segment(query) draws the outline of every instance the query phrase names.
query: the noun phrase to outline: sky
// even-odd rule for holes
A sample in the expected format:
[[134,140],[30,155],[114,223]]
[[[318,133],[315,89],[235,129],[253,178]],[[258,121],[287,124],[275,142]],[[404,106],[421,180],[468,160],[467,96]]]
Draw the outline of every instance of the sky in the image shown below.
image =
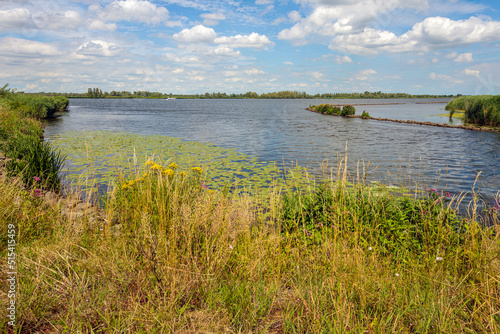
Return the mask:
[[10,87],[27,92],[87,92],[88,87],[97,87],[104,91],[132,91],[144,90],[178,94],[192,94],[210,92],[243,93],[250,91],[261,93],[286,90],[304,91],[310,94],[322,93],[378,91],[417,94],[500,94],[500,2],[496,0],[276,0],[117,0],[113,1],[87,0],[0,0],[0,86],[8,82]]

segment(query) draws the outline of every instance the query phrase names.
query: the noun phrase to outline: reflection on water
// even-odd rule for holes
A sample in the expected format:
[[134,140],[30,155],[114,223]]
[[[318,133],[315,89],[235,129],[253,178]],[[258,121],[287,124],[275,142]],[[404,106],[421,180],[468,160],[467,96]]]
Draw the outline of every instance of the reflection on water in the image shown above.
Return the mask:
[[[345,156],[346,146],[351,174],[356,175],[356,163],[361,160],[370,165],[368,176],[369,180],[384,179],[388,182],[395,182],[396,175],[409,177],[412,181],[431,186],[439,182],[439,186],[455,193],[471,190],[478,173],[482,172],[476,185],[482,194],[492,197],[500,188],[500,134],[415,125],[342,118],[317,114],[304,109],[311,104],[329,103],[340,104],[366,104],[355,107],[359,115],[365,110],[373,117],[384,117],[396,119],[439,122],[444,123],[449,122],[448,117],[443,116],[446,99],[441,103],[420,104],[426,100],[206,100],[71,99],[69,112],[56,120],[47,122],[45,133],[46,138],[68,131],[89,130],[125,131],[148,135],[161,135],[214,144],[227,148],[234,148],[239,152],[256,156],[261,160],[288,164],[295,163],[308,167],[314,172],[319,172],[321,163],[327,159],[332,167],[336,165],[340,156]],[[383,102],[404,104],[377,105]]]

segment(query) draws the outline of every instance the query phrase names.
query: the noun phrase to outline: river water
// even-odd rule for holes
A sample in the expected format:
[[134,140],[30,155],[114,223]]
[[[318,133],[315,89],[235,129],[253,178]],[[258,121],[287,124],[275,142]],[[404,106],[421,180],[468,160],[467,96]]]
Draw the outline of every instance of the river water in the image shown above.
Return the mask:
[[481,172],[475,187],[483,195],[492,199],[500,189],[500,133],[489,133],[456,129],[337,117],[318,114],[305,110],[311,103],[356,104],[356,115],[366,111],[373,117],[448,123],[448,117],[438,115],[443,114],[447,99],[411,100],[280,100],[193,100],[123,99],[71,99],[69,112],[46,124],[45,135],[47,139],[68,131],[91,130],[124,131],[145,135],[162,135],[213,144],[258,157],[261,161],[274,161],[288,165],[294,163],[308,167],[315,173],[319,173],[321,163],[328,159],[330,166],[335,166],[340,156],[345,156],[347,148],[349,170],[354,174],[358,161],[370,162],[368,173],[369,181],[382,180],[387,183],[395,182],[395,174],[430,187],[436,185],[453,193],[470,192],[477,176]]

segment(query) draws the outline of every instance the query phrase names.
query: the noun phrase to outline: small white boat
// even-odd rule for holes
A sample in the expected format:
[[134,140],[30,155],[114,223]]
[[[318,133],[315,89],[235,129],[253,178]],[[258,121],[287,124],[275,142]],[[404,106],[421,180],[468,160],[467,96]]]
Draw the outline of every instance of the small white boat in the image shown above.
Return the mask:
[[170,97],[169,97],[165,100],[176,100],[176,98]]

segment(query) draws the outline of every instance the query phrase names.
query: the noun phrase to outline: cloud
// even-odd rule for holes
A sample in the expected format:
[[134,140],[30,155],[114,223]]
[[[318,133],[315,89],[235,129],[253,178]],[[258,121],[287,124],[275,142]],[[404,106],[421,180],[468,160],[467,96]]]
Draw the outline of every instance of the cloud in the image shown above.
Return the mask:
[[451,77],[447,75],[437,74],[433,72],[431,74],[430,72],[429,78],[433,80],[439,80],[452,81],[452,79]]
[[289,16],[290,21],[294,23],[300,21],[302,19],[301,14],[297,11],[292,11],[288,13],[288,18]]
[[346,56],[337,56],[335,59],[335,61],[339,64],[353,63],[352,59],[350,57]]
[[423,21],[414,25],[411,31],[402,36],[414,40],[432,50],[448,47],[461,46],[465,46],[476,43],[486,43],[500,40],[500,36],[498,32],[500,29],[500,22],[496,21],[486,21],[477,17],[472,17],[466,20],[460,20],[454,21],[448,18],[440,17],[429,17]]
[[480,71],[478,70],[471,70],[473,69],[466,68],[464,72],[465,74],[465,75],[469,76],[473,76],[479,78],[480,75]]
[[382,14],[386,15],[395,10],[399,10],[409,8],[420,10],[428,8],[427,0],[417,0],[413,1],[401,0],[378,1],[368,0],[354,0],[350,1],[344,0],[314,1],[301,1],[302,3],[312,5],[314,9],[310,15],[300,20],[292,27],[279,32],[278,37],[280,39],[290,40],[294,44],[303,44],[307,42],[306,38],[310,35],[316,34],[322,36],[335,36],[339,34],[347,34],[358,33],[372,24]]
[[464,53],[459,55],[454,59],[453,60],[458,63],[470,63],[474,61],[473,58],[472,53]]
[[88,29],[92,30],[109,31],[115,31],[117,27],[115,23],[106,23],[100,20],[89,20],[86,22],[87,24]]
[[57,48],[49,44],[36,41],[29,40],[10,37],[0,37],[0,53],[8,54],[21,55],[31,55],[50,56],[59,55],[60,53]]
[[265,72],[261,70],[254,68],[253,69],[245,70],[245,73],[248,75],[252,75],[265,74]]
[[203,25],[212,26],[218,25],[219,21],[227,19],[226,18],[226,16],[224,14],[220,13],[204,13],[206,14],[201,14],[200,17],[204,19]]
[[39,28],[51,30],[59,30],[76,29],[81,25],[82,19],[79,13],[75,11],[66,11],[62,12],[59,12],[55,14],[43,13],[36,18],[36,21]]
[[76,54],[80,55],[89,56],[95,56],[102,57],[100,56],[108,57],[115,56],[121,53],[122,48],[116,44],[100,40],[93,40],[83,44],[76,50]]
[[23,28],[35,28],[35,24],[33,23],[31,13],[28,9],[22,8],[17,8],[9,10],[0,10],[0,33],[11,31],[17,31]]
[[173,35],[174,40],[185,43],[209,43],[213,42],[217,35],[214,29],[206,27],[202,25],[198,25],[190,29],[185,29],[180,32]]
[[89,9],[97,10],[100,18],[105,21],[136,21],[149,24],[158,24],[167,21],[169,14],[168,10],[163,7],[159,7],[155,4],[145,0],[126,0],[120,1],[116,0],[105,6],[102,10],[94,6],[89,7]]
[[227,37],[226,36],[222,37],[215,38],[214,42],[220,44],[224,44],[233,47],[242,47],[263,48],[268,45],[274,45],[274,43],[269,40],[267,36],[263,35],[254,32],[249,35],[239,35]]
[[199,58],[194,56],[180,57],[177,55],[172,53],[168,53],[164,55],[164,60],[173,62],[182,63],[199,63],[200,61],[200,59]]
[[[376,30],[372,28],[365,28],[362,33],[341,35],[334,38],[330,44],[329,48],[333,50],[338,50],[349,53],[356,54],[376,54],[382,51],[393,52],[420,52],[436,50],[462,46],[467,46],[476,43],[486,43],[500,40],[500,35],[497,33],[500,29],[500,22],[496,21],[486,21],[476,17],[472,17],[467,20],[462,20],[454,21],[447,18],[439,17],[430,17],[419,23],[415,24],[411,30],[400,36],[388,31]],[[467,60],[467,56],[463,56],[463,60]]]
[[241,56],[241,52],[237,50],[238,51],[234,51],[234,49],[229,47],[225,45],[221,45],[214,48],[206,49],[203,53],[207,55],[211,55],[229,57],[237,57]]
[[374,70],[372,69],[368,69],[366,70],[360,71],[360,74],[365,75],[373,75],[378,73]]

